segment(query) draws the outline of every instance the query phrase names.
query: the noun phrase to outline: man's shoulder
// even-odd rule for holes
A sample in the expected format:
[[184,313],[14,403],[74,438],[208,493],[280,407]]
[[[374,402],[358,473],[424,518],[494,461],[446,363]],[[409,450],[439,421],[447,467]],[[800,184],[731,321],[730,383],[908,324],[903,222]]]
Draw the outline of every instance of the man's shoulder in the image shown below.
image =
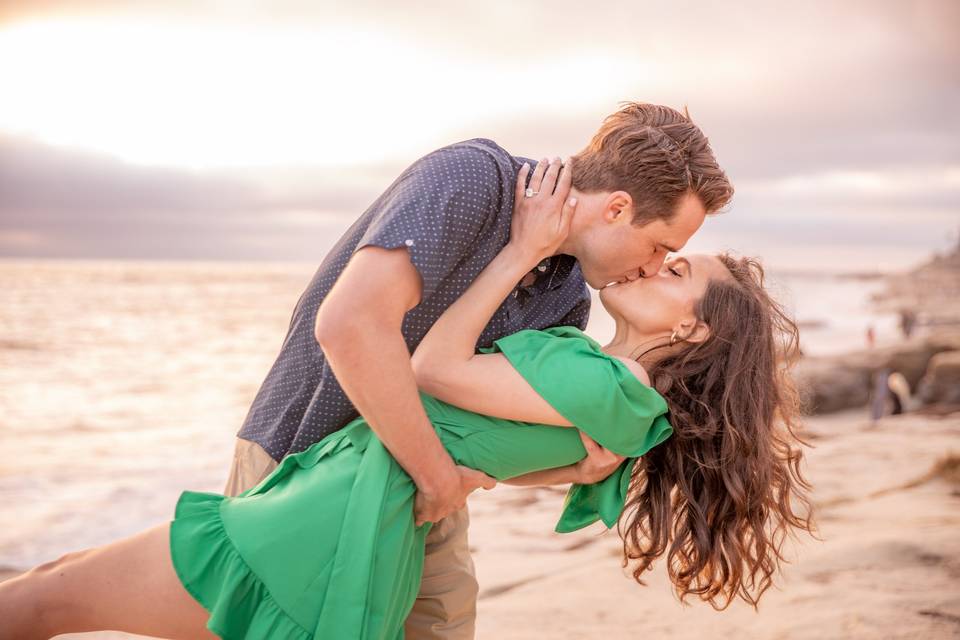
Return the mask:
[[470,154],[477,151],[495,156],[499,158],[512,158],[511,154],[494,140],[483,137],[475,137],[454,142],[439,148],[435,151],[450,150],[448,151]]
[[524,160],[512,155],[503,147],[493,140],[485,137],[475,137],[454,142],[444,146],[437,148],[421,157],[419,161],[436,162],[450,162],[483,168],[490,170],[491,175],[496,174],[514,175]]
[[448,191],[478,192],[486,194],[498,207],[503,203],[503,199],[514,191],[516,177],[523,160],[514,157],[492,139],[479,137],[457,141],[435,149],[418,158],[401,176],[401,180],[423,180],[432,185],[440,185]]

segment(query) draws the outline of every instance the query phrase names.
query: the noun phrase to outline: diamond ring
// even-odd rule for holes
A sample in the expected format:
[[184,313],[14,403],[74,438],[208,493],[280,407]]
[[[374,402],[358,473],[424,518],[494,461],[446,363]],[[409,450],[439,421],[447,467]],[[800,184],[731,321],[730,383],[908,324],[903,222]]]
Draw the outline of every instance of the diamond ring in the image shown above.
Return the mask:
[[538,191],[533,191],[533,189],[529,187],[525,190],[524,196],[528,198],[537,195]]

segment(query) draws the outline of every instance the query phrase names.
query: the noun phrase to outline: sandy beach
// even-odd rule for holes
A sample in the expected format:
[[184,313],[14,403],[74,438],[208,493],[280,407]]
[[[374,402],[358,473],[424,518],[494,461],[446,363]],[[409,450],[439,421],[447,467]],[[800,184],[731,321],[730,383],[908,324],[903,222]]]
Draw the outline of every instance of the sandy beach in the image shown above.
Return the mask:
[[[7,377],[2,436],[6,445],[19,447],[21,454],[0,459],[0,488],[7,504],[19,504],[17,519],[6,509],[0,578],[9,578],[28,566],[73,549],[106,542],[168,518],[180,489],[220,490],[227,471],[233,435],[287,319],[284,303],[264,317],[246,293],[257,288],[280,290],[292,305],[308,272],[297,269],[237,275],[204,267],[91,266],[83,280],[66,268],[7,265],[4,281],[19,288],[6,354],[15,367]],[[478,640],[631,638],[894,639],[960,638],[960,410],[950,404],[929,406],[871,423],[865,406],[807,418],[804,426],[814,448],[807,450],[804,471],[813,484],[820,541],[807,536],[787,543],[786,554],[791,561],[761,600],[758,612],[738,600],[722,613],[695,599],[682,606],[672,591],[661,561],[647,575],[648,586],[637,585],[620,565],[621,541],[601,524],[564,536],[553,532],[566,487],[498,487],[471,497],[471,544],[481,587],[477,633]],[[45,311],[51,290],[66,308],[94,298],[98,312],[111,319],[101,327],[86,317]],[[157,317],[151,310],[171,291],[177,291],[182,304],[175,315]],[[861,355],[837,354],[821,360],[828,384],[832,379],[829,367],[863,360]],[[105,632],[61,637],[97,640],[135,638],[128,634]],[[925,287],[936,292],[956,280],[953,268]],[[942,307],[932,295],[911,304],[921,312]],[[936,331],[951,331],[951,317],[936,316]],[[109,306],[120,288],[122,306]],[[96,388],[88,387],[90,371],[96,371]],[[879,302],[890,307],[898,302],[890,295]],[[188,448],[191,456],[170,456]]]
[[[941,416],[906,415],[887,417],[872,426],[860,410],[811,419],[807,426],[816,448],[808,452],[807,472],[814,485],[822,542],[807,538],[788,546],[792,562],[762,599],[758,612],[738,601],[721,614],[699,600],[683,607],[672,593],[661,561],[649,575],[648,586],[637,585],[619,566],[621,547],[615,530],[606,530],[600,522],[573,534],[552,533],[564,494],[561,488],[498,487],[471,497],[471,542],[481,587],[477,635],[480,640],[668,638],[849,639],[957,638],[960,632],[960,471],[954,468],[952,478],[926,475],[949,451],[960,457],[960,414]],[[119,633],[61,635],[66,638],[107,640],[138,637]]]
[[910,487],[949,451],[960,454],[960,415],[941,417],[900,416],[887,418],[872,427],[859,411],[810,420],[808,428],[817,449],[809,452],[808,475],[814,485],[822,542],[807,538],[789,546],[792,562],[761,601],[758,612],[738,601],[721,614],[699,600],[684,608],[673,594],[661,561],[651,573],[646,587],[639,586],[619,567],[620,543],[615,531],[605,532],[601,524],[576,534],[546,535],[557,509],[548,489],[506,490],[476,498],[471,532],[482,585],[478,637],[487,639],[556,638],[761,638],[765,639],[848,638],[955,638],[960,632],[960,483],[937,477]]
[[[478,347],[519,329],[576,323],[611,356],[633,354],[672,404],[672,445],[659,450],[723,547],[709,564],[719,571],[745,546],[769,570],[758,510],[786,511],[816,528],[785,539],[785,562],[755,607],[738,598],[721,611],[694,596],[680,603],[662,555],[637,582],[623,562],[623,540],[601,522],[569,534],[554,533],[570,486],[499,486],[470,495],[469,544],[479,583],[475,640],[960,640],[960,83],[960,0],[673,2],[225,2],[0,0],[0,525],[0,640],[23,640],[17,611],[37,630],[44,617],[22,604],[9,580],[73,552],[99,548],[171,521],[183,492],[223,493],[241,431],[282,460],[345,425],[353,402],[385,429],[406,430],[416,397],[384,403],[382,396],[415,388],[403,370],[406,355],[505,243],[503,295]],[[225,523],[243,563],[270,586],[246,591],[247,600],[278,603],[300,627],[312,628],[310,605],[343,574],[315,544],[274,543],[332,525],[329,491],[312,504],[323,526],[277,513],[308,494],[281,487],[246,525]],[[753,317],[759,306],[708,280],[745,283],[736,266],[724,271],[710,255],[742,259],[800,334],[789,357],[800,404],[797,432],[810,443],[797,467],[812,488],[801,505],[771,509],[784,468],[771,472],[768,401],[794,400],[771,376],[767,328],[785,316]],[[452,366],[432,378],[434,395],[462,404],[448,379],[465,382],[475,401],[485,382]],[[90,610],[92,577],[77,591],[56,583],[55,602],[30,594],[47,614],[66,600]],[[605,407],[630,416],[621,385],[587,396],[593,422]],[[363,589],[348,588],[327,640],[357,640],[344,624]],[[120,630],[57,636],[67,640],[149,640]],[[109,598],[137,621],[147,618],[119,598],[146,590],[112,583]],[[583,391],[591,381],[573,364],[549,369]],[[308,561],[268,576],[277,549]],[[161,573],[124,562],[123,571],[158,582]],[[400,326],[394,342],[363,339]],[[324,487],[324,473],[294,479]],[[485,434],[462,446],[479,455]],[[696,463],[721,469],[704,481]],[[375,591],[397,590],[393,573]],[[658,516],[665,492],[650,492]],[[703,536],[686,553],[702,557]],[[562,414],[589,425],[550,397]]]

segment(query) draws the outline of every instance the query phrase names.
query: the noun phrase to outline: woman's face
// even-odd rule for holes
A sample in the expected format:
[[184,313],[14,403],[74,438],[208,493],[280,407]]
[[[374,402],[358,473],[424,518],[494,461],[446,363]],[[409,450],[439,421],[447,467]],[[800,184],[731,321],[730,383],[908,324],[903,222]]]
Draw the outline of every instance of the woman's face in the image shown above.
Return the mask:
[[688,256],[673,256],[666,260],[656,275],[606,286],[599,291],[600,300],[604,307],[619,324],[624,323],[637,333],[648,335],[663,333],[669,334],[678,329],[681,337],[696,324],[694,308],[712,279],[724,279],[731,278],[728,270],[716,256],[703,254],[692,254]]

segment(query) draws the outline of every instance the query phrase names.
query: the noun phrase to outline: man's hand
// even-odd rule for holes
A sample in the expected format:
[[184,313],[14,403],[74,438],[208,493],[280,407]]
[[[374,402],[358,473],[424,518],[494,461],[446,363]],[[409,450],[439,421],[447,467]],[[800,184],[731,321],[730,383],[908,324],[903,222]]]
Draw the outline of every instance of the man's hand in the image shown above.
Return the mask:
[[496,480],[483,472],[457,464],[455,468],[459,482],[446,483],[435,490],[417,488],[414,507],[415,526],[419,527],[426,521],[435,523],[465,506],[468,495],[479,487],[489,490],[496,486]]
[[577,478],[575,482],[579,484],[591,484],[605,479],[618,468],[625,458],[608,450],[597,443],[584,433],[578,430],[579,435],[588,454],[587,457],[576,463]]

